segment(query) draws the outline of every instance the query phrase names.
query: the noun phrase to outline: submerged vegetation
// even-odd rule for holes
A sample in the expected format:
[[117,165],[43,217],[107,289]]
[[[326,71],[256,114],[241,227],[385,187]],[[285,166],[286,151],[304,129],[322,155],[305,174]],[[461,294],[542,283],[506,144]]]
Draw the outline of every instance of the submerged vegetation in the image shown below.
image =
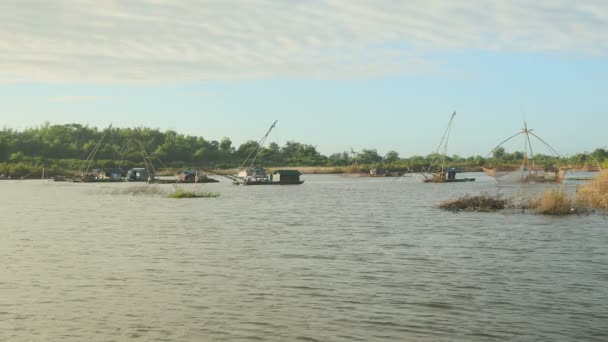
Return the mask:
[[[258,146],[256,141],[248,141],[236,147],[227,136],[219,140],[211,140],[203,137],[180,134],[171,130],[163,131],[147,128],[114,128],[101,129],[76,124],[54,125],[46,123],[41,126],[20,131],[5,128],[0,131],[0,173],[6,176],[40,178],[43,168],[48,176],[72,173],[79,169],[81,165],[106,132],[105,142],[99,149],[91,168],[109,168],[120,167],[124,169],[140,166],[142,162],[141,151],[131,143],[133,138],[143,141],[152,161],[158,167],[175,169],[198,166],[219,169],[239,167],[242,161]],[[437,154],[403,157],[393,150],[381,156],[376,149],[369,148],[358,151],[335,153],[328,155],[321,154],[314,145],[288,141],[282,147],[274,142],[262,148],[258,160],[262,164],[267,166],[330,167],[337,172],[358,172],[375,168],[394,171],[421,171],[437,158]],[[446,157],[446,162],[463,170],[478,170],[483,165],[512,165],[521,164],[522,152],[509,153],[500,147],[487,157],[477,156],[463,157],[455,155]],[[593,167],[599,164],[608,167],[608,150],[598,149],[589,154],[581,153],[561,161],[566,164]],[[537,154],[534,161],[540,165],[559,165],[555,157]]]
[[495,211],[505,209],[509,202],[509,200],[503,199],[500,195],[492,196],[483,194],[474,196],[467,195],[457,199],[445,201],[439,205],[440,208],[451,211],[462,211],[485,212]]
[[172,198],[215,198],[219,196],[221,194],[214,192],[200,192],[186,191],[181,188],[177,187],[175,187],[174,192],[167,197]]

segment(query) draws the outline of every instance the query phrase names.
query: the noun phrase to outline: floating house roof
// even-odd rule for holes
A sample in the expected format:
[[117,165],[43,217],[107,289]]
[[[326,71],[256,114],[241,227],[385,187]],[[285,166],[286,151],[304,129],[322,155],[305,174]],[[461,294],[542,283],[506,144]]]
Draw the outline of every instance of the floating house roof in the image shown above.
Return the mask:
[[284,176],[299,176],[302,174],[297,170],[277,170],[272,173],[277,174]]

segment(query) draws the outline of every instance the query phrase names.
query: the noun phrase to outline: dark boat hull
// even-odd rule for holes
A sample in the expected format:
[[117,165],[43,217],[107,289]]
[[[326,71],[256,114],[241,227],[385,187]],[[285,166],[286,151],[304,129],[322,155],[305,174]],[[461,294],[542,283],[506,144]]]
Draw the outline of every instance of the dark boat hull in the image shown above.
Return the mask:
[[246,186],[253,185],[299,185],[303,183],[304,183],[304,181],[296,182],[264,182],[240,182],[236,181],[232,183],[235,185],[248,185]]
[[438,180],[428,179],[424,180],[425,183],[451,183],[468,182],[475,181],[475,178],[463,178],[461,179],[456,179],[450,180],[446,179],[442,180]]
[[189,180],[180,180],[162,179],[158,179],[154,181],[155,183],[164,184],[185,184],[206,183],[215,183],[219,182],[218,180],[211,178],[205,178],[207,179],[202,179],[197,181]]

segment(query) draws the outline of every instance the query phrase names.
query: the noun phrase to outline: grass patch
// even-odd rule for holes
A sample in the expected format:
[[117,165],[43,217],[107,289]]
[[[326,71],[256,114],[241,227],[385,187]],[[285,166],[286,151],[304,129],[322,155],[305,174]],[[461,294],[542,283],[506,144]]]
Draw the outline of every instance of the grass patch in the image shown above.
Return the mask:
[[177,187],[176,187],[174,191],[174,192],[169,195],[169,198],[214,198],[219,196],[220,194],[219,193],[209,192],[198,192],[186,191],[181,188]]

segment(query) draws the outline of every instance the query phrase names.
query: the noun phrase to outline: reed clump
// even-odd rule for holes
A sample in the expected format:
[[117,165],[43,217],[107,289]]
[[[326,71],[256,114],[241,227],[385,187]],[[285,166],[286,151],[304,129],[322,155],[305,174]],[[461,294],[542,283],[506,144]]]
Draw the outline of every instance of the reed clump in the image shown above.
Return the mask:
[[577,200],[584,206],[597,209],[602,209],[608,211],[608,170],[603,170],[593,179],[577,190]]
[[580,212],[577,200],[563,190],[559,189],[551,189],[546,191],[537,198],[530,199],[528,205],[529,209],[536,210],[538,213],[546,215],[565,215],[574,214]]
[[443,209],[456,212],[458,211],[481,212],[490,212],[504,209],[509,205],[510,201],[503,198],[499,195],[494,196],[482,194],[474,196],[469,195],[456,199],[445,201],[438,206]]
[[342,168],[342,171],[346,174],[350,174],[361,173],[363,170],[357,165],[350,165]]
[[176,187],[174,191],[174,192],[169,195],[169,198],[214,198],[219,196],[220,194],[219,193],[209,192],[203,192],[199,193],[199,192],[186,191],[181,188]]

